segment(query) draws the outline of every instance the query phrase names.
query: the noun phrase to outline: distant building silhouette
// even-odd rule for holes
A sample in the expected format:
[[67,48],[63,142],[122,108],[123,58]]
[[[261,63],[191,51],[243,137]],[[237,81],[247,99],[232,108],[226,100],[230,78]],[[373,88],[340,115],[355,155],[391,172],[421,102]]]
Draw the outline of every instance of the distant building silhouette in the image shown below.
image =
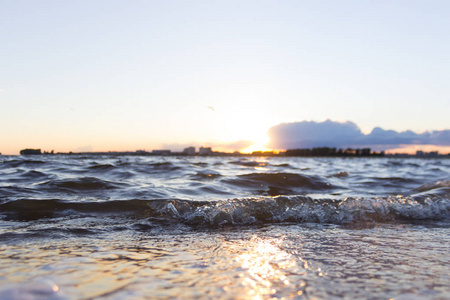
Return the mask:
[[194,155],[196,154],[195,147],[188,147],[184,149],[182,153],[185,155]]
[[171,154],[171,150],[152,150],[152,155],[169,155]]
[[212,154],[212,150],[211,147],[200,147],[199,151],[199,155],[210,155]]

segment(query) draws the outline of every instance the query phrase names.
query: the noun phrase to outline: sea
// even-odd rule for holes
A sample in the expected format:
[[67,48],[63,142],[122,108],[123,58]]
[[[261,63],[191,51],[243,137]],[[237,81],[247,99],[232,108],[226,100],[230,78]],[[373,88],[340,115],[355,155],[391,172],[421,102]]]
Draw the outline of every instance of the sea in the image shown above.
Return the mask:
[[301,157],[207,157],[83,155],[0,156],[0,299],[358,299],[450,299],[450,158],[348,157],[339,158]]

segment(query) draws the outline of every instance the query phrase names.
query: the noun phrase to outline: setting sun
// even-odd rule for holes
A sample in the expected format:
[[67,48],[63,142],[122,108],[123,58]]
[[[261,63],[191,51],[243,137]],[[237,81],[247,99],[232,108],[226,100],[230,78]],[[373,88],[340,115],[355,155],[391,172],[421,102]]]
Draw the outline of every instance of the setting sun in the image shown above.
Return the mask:
[[251,153],[256,151],[260,151],[264,152],[268,151],[272,151],[271,149],[267,148],[261,144],[257,143],[246,148],[241,150],[240,152],[243,153]]
[[256,151],[260,151],[264,152],[268,151],[272,151],[273,150],[266,147],[265,146],[269,141],[269,137],[266,135],[265,135],[262,137],[253,144],[245,148],[240,150],[241,153],[251,153]]

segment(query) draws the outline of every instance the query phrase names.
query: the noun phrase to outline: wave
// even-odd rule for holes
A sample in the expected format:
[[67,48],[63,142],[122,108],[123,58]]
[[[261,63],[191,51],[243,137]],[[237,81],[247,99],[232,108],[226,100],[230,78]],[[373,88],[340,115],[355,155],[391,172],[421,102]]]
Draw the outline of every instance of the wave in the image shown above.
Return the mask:
[[6,178],[5,178],[4,182],[13,183],[18,183],[33,182],[39,180],[44,180],[54,177],[50,174],[46,174],[42,172],[33,170],[28,171],[21,169],[18,168],[14,174],[10,175]]
[[89,215],[101,218],[106,215],[120,216],[133,219],[146,219],[154,221],[164,221],[179,222],[189,225],[219,226],[226,225],[249,225],[279,223],[323,223],[338,224],[399,222],[421,220],[450,220],[450,189],[447,188],[443,198],[436,194],[426,197],[422,194],[415,196],[398,196],[367,198],[347,198],[343,200],[329,199],[315,199],[305,196],[287,196],[252,198],[246,198],[212,201],[200,201],[179,199],[129,200],[116,200],[92,202],[88,201],[69,202],[56,199],[19,199],[0,204],[0,209],[3,219],[17,221],[29,221],[47,218],[72,217]]
[[260,167],[269,167],[269,166],[285,168],[289,168],[296,169],[287,163],[275,164],[270,163],[266,161],[262,161],[244,160],[237,160],[235,161],[230,161],[229,164],[237,165],[245,167],[251,167],[255,168]]
[[117,167],[111,164],[96,164],[89,167],[87,168],[90,170],[99,171],[103,171],[105,172],[116,169]]
[[27,167],[31,167],[42,166],[42,165],[47,163],[46,161],[40,160],[34,160],[26,159],[28,160],[20,159],[14,159],[12,160],[6,160],[1,162],[0,164],[0,168],[10,168]]
[[434,189],[446,187],[449,188],[450,186],[450,180],[441,180],[437,181],[425,184],[413,190],[421,192],[429,191]]
[[40,183],[39,184],[42,188],[47,188],[53,191],[76,192],[85,191],[106,190],[115,189],[128,185],[124,183],[122,183],[103,180],[95,177],[79,177],[81,178],[69,179],[52,180]]
[[220,173],[212,171],[207,172],[203,171],[204,172],[198,172],[195,174],[190,176],[192,179],[201,181],[204,180],[212,180],[223,176]]
[[288,195],[296,195],[311,191],[323,191],[337,188],[319,176],[309,175],[311,176],[292,173],[249,173],[251,174],[238,175],[237,178],[223,180],[223,182],[246,189],[254,189],[255,194],[259,194],[271,196]]
[[152,163],[148,164],[149,167],[155,170],[173,171],[181,169],[181,167],[176,165],[176,164],[169,162],[158,162],[156,163]]
[[281,196],[277,197],[269,197],[258,199],[253,198],[211,202],[194,202],[183,200],[161,200],[148,202],[152,216],[165,219],[175,219],[187,224],[225,225],[241,225],[293,222],[294,223],[318,223],[347,224],[357,222],[373,222],[380,223],[407,220],[436,220],[449,219],[450,205],[449,199],[415,199],[411,197],[405,197],[397,196],[393,197],[368,199],[348,198],[344,200],[324,199],[315,199],[304,196]]
[[232,164],[247,167],[264,167],[270,164],[266,163],[268,162],[251,161],[243,160],[239,160],[237,161],[232,161],[228,163]]

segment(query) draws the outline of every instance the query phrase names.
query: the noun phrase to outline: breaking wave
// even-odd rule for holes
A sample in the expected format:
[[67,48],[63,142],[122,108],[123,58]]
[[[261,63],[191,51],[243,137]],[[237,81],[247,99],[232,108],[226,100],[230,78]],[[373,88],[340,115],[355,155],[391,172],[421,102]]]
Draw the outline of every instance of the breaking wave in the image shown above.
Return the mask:
[[279,223],[317,223],[346,224],[364,222],[373,222],[378,223],[423,220],[448,220],[450,215],[449,187],[444,198],[436,196],[393,196],[381,198],[347,198],[343,200],[327,199],[315,199],[304,196],[287,196],[235,199],[216,201],[200,201],[177,199],[134,200],[125,200],[86,202],[70,202],[54,199],[21,199],[0,204],[0,208],[4,219],[9,220],[26,221],[47,218],[57,218],[67,216],[77,216],[81,217],[87,214],[99,218],[108,215],[115,215],[135,219],[144,219],[179,222],[190,225],[218,226],[223,225],[245,225]]

